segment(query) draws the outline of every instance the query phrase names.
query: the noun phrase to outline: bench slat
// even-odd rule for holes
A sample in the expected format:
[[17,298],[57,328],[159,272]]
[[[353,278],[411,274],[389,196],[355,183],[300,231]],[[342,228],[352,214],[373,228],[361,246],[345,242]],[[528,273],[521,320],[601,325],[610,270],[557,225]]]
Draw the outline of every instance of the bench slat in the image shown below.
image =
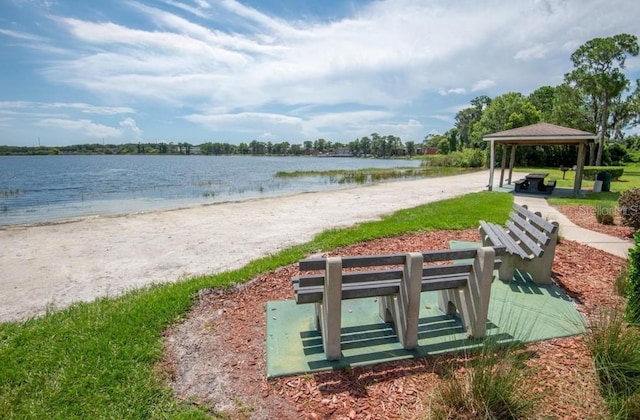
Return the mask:
[[547,246],[550,242],[550,238],[544,232],[539,230],[534,226],[526,221],[519,213],[515,212],[510,212],[510,219],[521,229],[526,231],[529,235],[534,237],[542,246]]
[[[388,280],[386,281],[369,282],[354,284],[343,284],[342,291],[342,300],[395,295],[399,293],[400,280]],[[428,277],[423,278],[421,289],[422,292],[432,291],[455,288],[463,286],[468,280],[468,275],[460,274],[455,275]],[[295,295],[297,304],[312,303],[321,302],[324,290],[323,286],[314,286],[301,288],[299,284],[294,284]]]
[[[529,254],[514,240],[514,238],[504,231],[502,227],[491,223],[481,221],[481,225],[489,237],[492,242],[496,241],[500,244],[506,246],[508,252],[514,255],[516,255],[524,259],[529,260],[531,259]],[[492,234],[487,233],[491,230]]]
[[[406,258],[406,254],[391,254],[387,255],[357,256],[352,256],[342,257],[342,264],[343,268],[371,267],[375,266],[396,265],[404,265]],[[310,258],[299,261],[299,269],[303,271],[325,270],[326,258]]]
[[532,212],[524,207],[514,203],[513,206],[516,210],[526,218],[527,218],[533,223],[542,229],[543,229],[550,233],[554,233],[557,231],[558,227]]
[[[342,280],[342,284],[361,283],[390,280],[400,280],[403,275],[403,269],[391,269],[387,270],[354,272],[347,272],[343,273]],[[443,276],[452,274],[469,273],[472,267],[471,263],[465,264],[452,264],[437,266],[423,267],[423,277]],[[322,286],[324,283],[324,274],[313,274],[309,275],[298,276],[296,281],[302,287]]]
[[[343,268],[356,268],[391,265],[404,265],[406,258],[406,254],[391,254],[389,255],[357,256],[352,256],[342,257],[342,264]],[[477,252],[477,248],[434,251],[423,252],[423,258],[425,263],[443,261],[475,258]],[[299,267],[300,271],[308,271],[325,270],[326,258],[310,258],[299,261]],[[500,248],[496,248],[496,255],[500,255],[505,251]]]
[[521,242],[520,246],[522,247],[523,243],[537,258],[543,255],[544,251],[541,247],[528,236],[526,232],[522,230],[512,221],[508,220],[505,224],[511,233]]

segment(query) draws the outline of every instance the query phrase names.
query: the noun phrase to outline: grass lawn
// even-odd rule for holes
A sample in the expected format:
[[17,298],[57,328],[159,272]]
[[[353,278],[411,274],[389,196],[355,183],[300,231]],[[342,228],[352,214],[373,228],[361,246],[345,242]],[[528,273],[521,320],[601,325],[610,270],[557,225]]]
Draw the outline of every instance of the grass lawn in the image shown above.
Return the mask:
[[[623,176],[617,181],[612,180],[611,185],[610,192],[588,193],[582,198],[567,198],[553,197],[548,199],[549,203],[556,205],[575,204],[612,207],[616,206],[620,193],[626,190],[634,188],[640,188],[640,164],[630,164],[625,167]],[[546,179],[557,179],[556,187],[563,188],[573,188],[575,177],[575,171],[567,171],[563,180],[563,172],[556,168],[542,168],[516,167],[513,171],[525,173],[541,172],[550,174]],[[583,180],[582,185],[583,190],[593,188],[594,181],[587,180]]]
[[204,288],[225,287],[248,280],[262,273],[294,262],[310,253],[329,250],[352,243],[424,230],[477,228],[479,219],[500,223],[507,219],[512,201],[510,194],[482,192],[396,212],[380,221],[364,223],[350,228],[330,230],[320,234],[312,241],[248,263],[241,269],[210,276],[198,277],[176,283],[159,285],[131,292],[118,298],[103,298],[91,303],[83,303],[24,322],[0,324],[0,418],[201,418],[208,418],[206,414],[189,405],[184,405],[173,399],[171,391],[154,372],[154,365],[162,356],[162,335],[164,330],[181,319],[189,310],[199,290]]

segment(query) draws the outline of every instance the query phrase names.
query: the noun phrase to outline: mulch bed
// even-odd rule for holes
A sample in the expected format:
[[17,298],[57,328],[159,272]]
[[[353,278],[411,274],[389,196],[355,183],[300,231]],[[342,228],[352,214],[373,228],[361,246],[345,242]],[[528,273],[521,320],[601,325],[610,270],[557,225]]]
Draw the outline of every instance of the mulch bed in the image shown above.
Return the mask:
[[[290,279],[298,270],[293,264],[261,276],[247,284],[232,290],[203,290],[198,302],[185,320],[166,332],[165,359],[157,370],[165,375],[177,398],[195,405],[205,405],[213,412],[223,413],[232,418],[331,418],[342,419],[418,418],[427,416],[430,396],[441,378],[455,369],[464,369],[463,356],[444,355],[386,363],[344,371],[334,371],[267,380],[265,376],[265,303],[270,300],[291,299],[293,295]],[[598,393],[591,359],[581,336],[576,336],[529,344],[526,348],[532,355],[527,363],[534,371],[531,381],[543,397],[538,408],[538,418],[600,418],[606,410]],[[621,304],[621,299],[613,293],[613,282],[625,263],[623,259],[564,239],[557,247],[553,270],[554,279],[576,302],[578,310],[588,319],[594,316],[603,308]],[[477,230],[462,231],[438,231],[372,241],[341,248],[331,253],[337,255],[390,253],[447,249],[451,240],[479,241]]]
[[596,220],[595,207],[588,205],[563,205],[561,206],[555,206],[558,210],[566,216],[575,224],[581,227],[591,230],[623,239],[632,239],[634,231],[633,228],[622,225],[620,216],[616,211],[614,214],[614,225],[607,225],[601,224]]

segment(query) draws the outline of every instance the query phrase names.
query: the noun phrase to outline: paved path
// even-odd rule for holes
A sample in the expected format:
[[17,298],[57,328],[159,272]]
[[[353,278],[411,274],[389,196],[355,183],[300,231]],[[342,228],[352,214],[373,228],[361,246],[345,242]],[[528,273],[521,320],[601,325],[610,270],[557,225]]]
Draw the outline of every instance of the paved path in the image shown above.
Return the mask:
[[548,204],[545,198],[539,197],[519,195],[515,195],[513,200],[517,203],[522,205],[526,204],[530,210],[535,212],[539,211],[543,216],[551,220],[556,220],[560,225],[560,235],[565,238],[576,242],[581,243],[623,258],[627,258],[629,249],[633,246],[632,241],[620,239],[619,238],[582,228],[576,225],[556,209]]

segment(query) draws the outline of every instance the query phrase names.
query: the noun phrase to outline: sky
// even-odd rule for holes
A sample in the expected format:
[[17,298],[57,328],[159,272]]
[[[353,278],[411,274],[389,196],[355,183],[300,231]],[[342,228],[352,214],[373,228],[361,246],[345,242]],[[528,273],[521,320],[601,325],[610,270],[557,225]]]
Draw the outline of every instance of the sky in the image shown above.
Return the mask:
[[[387,1],[273,0],[0,0],[0,145],[33,146],[59,146],[88,143],[167,142],[225,142],[235,144],[254,140],[300,144],[306,140],[322,139],[346,143],[372,133],[398,136],[404,141],[422,141],[427,134],[443,133],[455,125],[455,114],[479,95],[494,97],[513,91],[527,94],[544,85],[557,86],[573,67],[569,56],[588,40],[627,32],[640,37],[640,2],[636,0],[395,0]],[[627,59],[626,74],[632,81],[640,77],[640,58]]]

